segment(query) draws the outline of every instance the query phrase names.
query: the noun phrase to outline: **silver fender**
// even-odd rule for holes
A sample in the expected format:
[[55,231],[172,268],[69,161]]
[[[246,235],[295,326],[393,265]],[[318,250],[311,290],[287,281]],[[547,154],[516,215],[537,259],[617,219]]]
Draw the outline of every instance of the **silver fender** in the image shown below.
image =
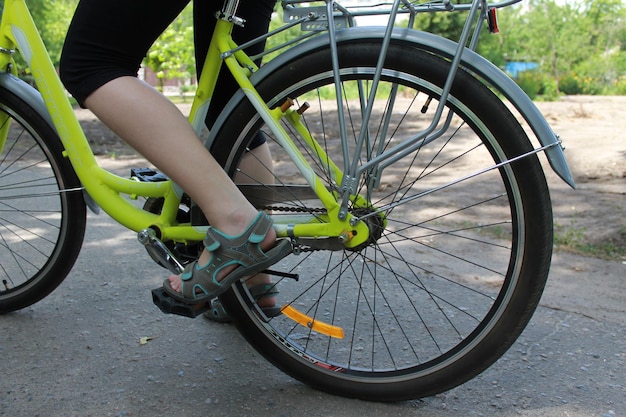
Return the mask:
[[[562,179],[574,189],[575,184],[565,158],[559,137],[554,133],[541,113],[531,100],[517,84],[496,66],[478,54],[470,50],[466,49],[463,54],[461,65],[468,70],[476,74],[483,79],[513,104],[530,127],[543,147],[547,147],[545,153],[552,168],[557,174]],[[425,32],[408,29],[398,29],[393,32],[392,39],[397,42],[406,43],[408,47],[416,48],[427,51],[439,56],[450,58],[455,55],[457,46],[456,42]],[[320,35],[295,46],[263,66],[251,78],[252,83],[256,84],[268,77],[271,73],[297,57],[309,54],[320,49],[328,48],[329,38],[325,35]],[[338,44],[355,40],[379,40],[383,38],[385,27],[356,27],[335,32]],[[217,132],[220,126],[236,105],[244,96],[241,91],[233,96],[216,122],[212,131]],[[214,139],[213,135],[209,136],[206,144],[209,148]]]
[[[4,73],[0,73],[0,85],[4,88],[22,99],[38,113],[49,125],[52,129],[56,131],[54,125],[40,93],[33,87],[19,78],[14,76],[11,74],[3,72]],[[98,214],[100,210],[95,202],[84,189],[83,191],[83,197],[88,207],[96,214]]]
[[35,88],[19,78],[9,73],[4,72],[0,74],[0,86],[8,90],[26,102],[42,116],[50,126],[50,127],[56,131],[51,118],[40,94]]

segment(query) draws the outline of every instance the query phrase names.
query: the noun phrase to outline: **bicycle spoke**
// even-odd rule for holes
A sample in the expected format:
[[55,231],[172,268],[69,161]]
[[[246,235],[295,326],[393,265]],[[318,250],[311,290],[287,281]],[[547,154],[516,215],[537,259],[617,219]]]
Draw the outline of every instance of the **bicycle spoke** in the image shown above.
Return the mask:
[[[67,223],[63,223],[64,207],[70,195],[75,195],[82,200],[82,187],[68,187],[62,190],[59,184],[59,172],[52,157],[49,145],[38,138],[38,129],[21,118],[8,116],[6,123],[10,123],[0,159],[0,309],[11,308],[5,306],[31,304],[53,288],[38,290],[36,284],[49,285],[46,280],[60,282],[64,275],[61,269],[69,270],[72,262],[57,255],[64,247],[58,243],[68,234]],[[78,216],[70,227],[85,227]],[[62,268],[55,272],[55,262],[65,262]],[[81,206],[79,201],[74,208],[80,213]],[[74,236],[80,244],[80,234]],[[50,139],[58,141],[57,137]]]
[[[242,285],[228,307],[240,312],[249,339],[263,354],[303,380],[315,383],[319,378],[340,392],[371,394],[363,385],[384,389],[385,382],[404,386],[404,398],[413,395],[413,384],[421,385],[426,393],[434,389],[426,382],[434,379],[438,388],[455,386],[445,369],[460,367],[474,373],[487,363],[466,359],[477,345],[492,362],[502,352],[487,352],[485,346],[510,343],[508,322],[522,322],[530,317],[511,317],[509,302],[522,309],[538,300],[514,294],[540,285],[546,270],[538,275],[525,273],[529,266],[526,254],[536,249],[529,239],[545,242],[544,236],[530,236],[526,223],[534,210],[543,221],[547,214],[528,200],[534,186],[519,184],[537,160],[515,118],[505,117],[502,103],[469,73],[462,72],[462,79],[447,98],[441,120],[431,120],[445,81],[446,62],[423,52],[408,60],[401,46],[394,52],[399,68],[384,69],[372,109],[365,109],[377,60],[375,52],[366,63],[360,56],[373,50],[365,46],[340,71],[342,100],[336,100],[333,74],[323,52],[310,63],[307,58],[271,82],[270,108],[284,101],[284,97],[293,97],[299,109],[307,108],[298,120],[289,115],[280,121],[310,167],[351,217],[360,223],[357,233],[369,233],[350,248],[341,244],[343,236],[298,236],[302,222],[330,222],[336,214],[311,193],[288,191],[309,186],[280,145],[254,113],[243,129],[235,118],[224,135],[244,145],[260,129],[264,131],[274,164],[263,171],[272,179],[259,181],[256,186],[273,188],[258,207],[269,211],[282,234],[292,238],[298,253],[282,260],[275,268],[298,279],[276,277],[272,279],[285,314],[267,318],[260,309],[248,310],[256,304]],[[240,145],[224,155],[231,173],[242,156]],[[338,171],[351,172],[361,175],[343,184]],[[253,185],[257,180],[252,173],[245,180]],[[368,125],[363,125],[363,115],[370,115]],[[428,77],[416,76],[415,67]],[[359,45],[349,45],[346,55]],[[342,130],[348,135],[344,142],[340,136]],[[358,149],[360,137],[364,139],[362,149]],[[337,101],[345,107],[337,112]],[[343,167],[344,156],[351,158]]]

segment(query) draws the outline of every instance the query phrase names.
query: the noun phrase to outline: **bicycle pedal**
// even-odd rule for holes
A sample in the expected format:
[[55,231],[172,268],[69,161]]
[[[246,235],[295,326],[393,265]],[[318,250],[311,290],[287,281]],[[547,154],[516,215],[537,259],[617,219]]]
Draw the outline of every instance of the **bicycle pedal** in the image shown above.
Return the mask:
[[172,297],[162,288],[162,287],[152,290],[152,296],[154,304],[165,314],[174,314],[186,317],[193,318],[211,309],[211,302],[200,303],[196,304],[186,304]]
[[164,174],[149,168],[131,168],[131,178],[141,182],[156,182],[167,181],[168,179]]

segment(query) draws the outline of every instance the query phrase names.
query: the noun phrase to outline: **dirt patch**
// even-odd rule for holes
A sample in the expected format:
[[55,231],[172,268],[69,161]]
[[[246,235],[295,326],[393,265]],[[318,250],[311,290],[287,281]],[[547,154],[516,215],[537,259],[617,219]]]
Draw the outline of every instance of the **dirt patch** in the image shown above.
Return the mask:
[[624,135],[626,131],[626,97],[568,96],[557,102],[536,103],[554,130],[563,140],[566,156],[577,185],[576,191],[570,189],[553,176],[549,175],[555,218],[555,229],[558,244],[593,254],[596,249],[599,253],[607,255],[614,249],[616,258],[626,250],[626,218],[624,210],[626,203],[626,141]]
[[[626,217],[624,212],[626,199],[626,141],[624,137],[626,130],[626,96],[607,97],[601,96],[567,96],[556,102],[538,102],[537,105],[557,134],[561,137],[566,148],[566,157],[577,184],[577,190],[572,190],[553,174],[546,163],[546,171],[551,189],[554,209],[556,243],[559,248],[586,254],[621,259],[626,248]],[[107,129],[88,110],[78,110],[78,116],[95,154],[109,159],[126,158],[135,155],[135,151]],[[183,112],[188,111],[189,105],[181,105]]]

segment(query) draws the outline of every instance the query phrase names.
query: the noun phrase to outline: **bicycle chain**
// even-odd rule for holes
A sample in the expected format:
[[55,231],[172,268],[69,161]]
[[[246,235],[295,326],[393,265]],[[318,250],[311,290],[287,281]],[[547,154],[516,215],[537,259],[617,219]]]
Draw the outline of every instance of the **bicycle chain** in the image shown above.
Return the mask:
[[326,214],[327,212],[325,208],[313,208],[291,207],[268,206],[263,206],[261,210],[281,211],[286,212],[300,212],[315,213]]
[[[271,206],[265,206],[261,208],[264,210],[276,211],[285,212],[298,212],[315,213],[324,214],[328,211],[324,208],[315,208],[293,207]],[[292,244],[295,250],[297,244],[297,250],[299,253],[304,252],[312,252],[325,250],[321,248],[314,248],[307,246],[298,243],[297,239],[292,239]]]

